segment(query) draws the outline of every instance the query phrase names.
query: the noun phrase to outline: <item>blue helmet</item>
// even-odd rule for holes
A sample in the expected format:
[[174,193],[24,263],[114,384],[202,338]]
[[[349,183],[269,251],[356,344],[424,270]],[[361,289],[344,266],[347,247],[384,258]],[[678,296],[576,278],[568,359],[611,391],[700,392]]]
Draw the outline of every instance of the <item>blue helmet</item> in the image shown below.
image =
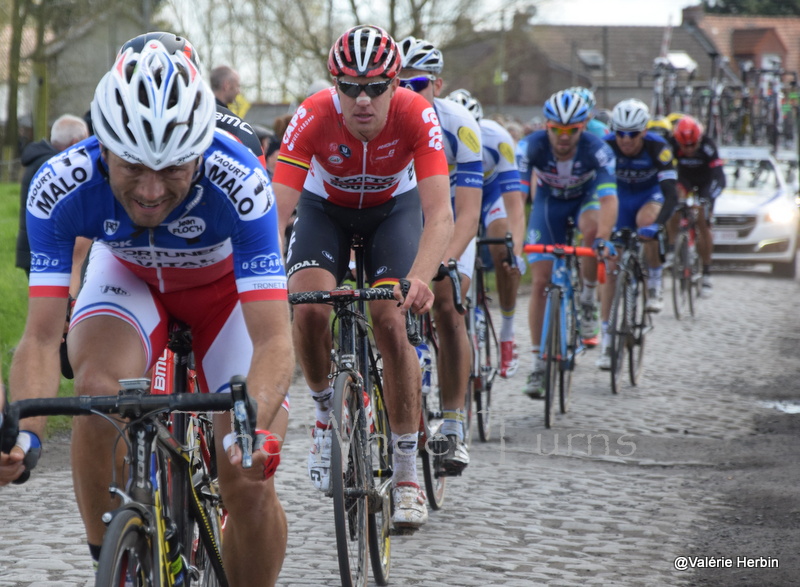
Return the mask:
[[554,93],[546,102],[543,109],[543,114],[547,120],[560,124],[566,125],[579,123],[587,120],[590,112],[589,106],[579,94],[570,90],[564,90]]

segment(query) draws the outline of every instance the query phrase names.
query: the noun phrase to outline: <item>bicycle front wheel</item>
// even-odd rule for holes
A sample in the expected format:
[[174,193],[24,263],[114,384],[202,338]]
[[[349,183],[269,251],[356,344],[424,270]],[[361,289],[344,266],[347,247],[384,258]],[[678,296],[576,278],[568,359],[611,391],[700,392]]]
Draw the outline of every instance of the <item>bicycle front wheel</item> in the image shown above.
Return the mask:
[[368,574],[367,552],[368,548],[367,506],[368,484],[365,451],[367,445],[366,432],[360,423],[367,421],[363,412],[363,397],[359,384],[350,372],[339,373],[335,380],[331,423],[333,428],[331,451],[331,486],[333,501],[336,540],[341,582],[344,587],[366,586]]
[[569,409],[571,398],[572,376],[575,364],[575,359],[578,348],[579,340],[579,330],[576,317],[577,311],[576,293],[573,291],[572,299],[567,302],[567,309],[565,315],[565,329],[567,340],[567,346],[566,355],[561,362],[559,389],[559,405],[561,413],[567,413]]
[[683,317],[692,312],[691,264],[690,266],[688,235],[684,232],[679,232],[676,238],[674,246],[674,258],[672,266],[672,292],[673,306],[675,318],[679,320]]
[[431,364],[423,370],[423,380],[422,405],[420,423],[420,432],[418,444],[418,453],[421,460],[425,488],[429,506],[434,510],[442,509],[444,503],[447,477],[441,473],[444,469],[443,460],[448,451],[448,440],[441,432],[441,427],[443,420],[443,406],[440,387],[438,381],[438,342],[432,321],[429,325],[429,332],[426,340]]
[[638,385],[643,369],[643,362],[646,336],[652,325],[652,314],[646,311],[647,303],[647,289],[645,280],[640,269],[636,271],[636,279],[632,279],[630,286],[634,289],[631,297],[632,305],[630,309],[631,323],[631,331],[628,340],[629,371],[630,381],[633,386]]
[[608,329],[610,340],[609,348],[611,361],[611,390],[613,394],[617,394],[620,386],[621,369],[624,358],[625,342],[627,335],[627,329],[626,316],[627,312],[626,293],[629,278],[626,271],[621,270],[618,274],[610,311]]
[[546,340],[544,392],[545,398],[545,427],[551,428],[555,418],[555,408],[557,404],[556,393],[559,387],[561,372],[560,368],[561,360],[561,322],[560,317],[561,291],[555,287],[548,293],[547,310],[549,323]]
[[122,510],[115,514],[104,535],[95,582],[96,587],[120,586],[151,587],[161,585],[161,576],[157,567],[157,557],[152,539],[139,512],[129,508]]
[[474,391],[477,426],[480,440],[485,443],[491,439],[491,393],[494,380],[498,372],[499,356],[500,352],[497,338],[487,304],[481,304],[485,319],[483,337],[478,339],[478,364],[475,369],[480,376],[475,380]]
[[[370,431],[370,446],[372,475],[374,483],[369,501],[368,520],[368,535],[369,553],[375,582],[382,586],[388,584],[390,565],[391,544],[390,540],[391,520],[391,479],[393,464],[391,445],[391,433],[388,415],[381,390],[378,385],[373,384],[373,393],[370,399],[373,415],[374,431]],[[373,373],[373,381],[377,374]]]

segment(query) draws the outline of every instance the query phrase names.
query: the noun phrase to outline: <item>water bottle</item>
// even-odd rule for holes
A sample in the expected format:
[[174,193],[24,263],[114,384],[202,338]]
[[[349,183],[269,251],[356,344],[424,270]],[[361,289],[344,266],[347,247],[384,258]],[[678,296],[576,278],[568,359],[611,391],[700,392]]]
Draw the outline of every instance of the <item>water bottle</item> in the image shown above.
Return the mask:
[[422,394],[428,394],[431,390],[431,358],[429,349],[426,343],[422,343],[415,347],[418,357],[422,374]]
[[185,568],[183,558],[180,552],[180,547],[176,536],[174,536],[174,527],[171,532],[173,536],[167,536],[167,540],[169,565],[169,571],[173,578],[173,585],[176,587],[183,586],[185,582]]
[[480,342],[484,342],[486,338],[486,319],[483,311],[481,307],[475,307],[475,330],[477,337]]

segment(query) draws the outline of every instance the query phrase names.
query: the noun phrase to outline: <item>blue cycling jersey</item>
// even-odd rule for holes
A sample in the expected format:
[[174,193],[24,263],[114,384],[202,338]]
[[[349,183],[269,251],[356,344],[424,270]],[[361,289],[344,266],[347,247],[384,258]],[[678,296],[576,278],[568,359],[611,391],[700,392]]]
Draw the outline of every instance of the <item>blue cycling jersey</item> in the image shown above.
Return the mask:
[[649,130],[643,137],[644,141],[643,147],[638,154],[633,157],[629,157],[623,154],[616,142],[616,138],[614,134],[607,135],[604,140],[613,151],[616,158],[616,172],[618,196],[623,197],[628,194],[647,192],[652,192],[664,180],[677,180],[676,164],[671,147],[663,137]]
[[100,145],[95,137],[90,137],[49,160],[32,180],[27,200],[27,219],[32,258],[30,283],[32,296],[67,298],[75,237],[81,236],[104,243],[119,260],[144,281],[161,292],[170,292],[208,284],[232,272],[242,301],[286,298],[286,281],[277,228],[277,213],[272,187],[264,169],[254,155],[245,147],[221,131],[217,131],[213,143],[207,150],[189,194],[160,226],[151,229],[135,226],[113,194],[109,183],[107,167],[100,154]]

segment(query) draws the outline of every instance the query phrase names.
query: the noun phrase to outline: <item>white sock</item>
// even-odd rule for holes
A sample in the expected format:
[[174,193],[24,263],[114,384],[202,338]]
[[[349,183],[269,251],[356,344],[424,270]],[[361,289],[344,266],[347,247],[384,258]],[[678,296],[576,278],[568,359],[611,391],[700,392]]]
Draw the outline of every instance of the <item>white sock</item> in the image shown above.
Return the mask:
[[584,285],[580,296],[580,300],[582,304],[587,305],[595,305],[595,291],[597,283],[596,281],[594,282],[584,281]]
[[333,390],[332,386],[318,392],[311,390],[310,391],[311,396],[315,403],[315,416],[318,424],[322,424],[318,427],[325,427],[329,424]]
[[393,486],[400,482],[412,482],[419,485],[416,466],[417,459],[418,439],[418,433],[412,433],[401,435],[392,432],[392,443],[394,451],[394,469],[392,477]]
[[501,322],[500,340],[501,342],[512,341],[514,340],[514,324],[515,308],[508,310],[501,308],[502,324]]
[[453,410],[443,410],[443,420],[441,428],[441,433],[447,436],[451,435],[455,435],[459,440],[463,440],[464,436],[463,430],[465,419],[465,412],[463,408]]

